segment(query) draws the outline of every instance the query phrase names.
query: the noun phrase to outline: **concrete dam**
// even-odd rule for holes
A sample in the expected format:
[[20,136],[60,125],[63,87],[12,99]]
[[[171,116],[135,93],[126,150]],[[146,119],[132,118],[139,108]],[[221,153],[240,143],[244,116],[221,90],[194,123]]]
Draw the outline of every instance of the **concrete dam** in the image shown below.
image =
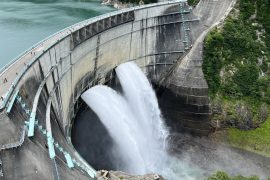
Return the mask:
[[81,94],[91,87],[98,84],[106,84],[114,78],[115,74],[114,70],[119,64],[129,61],[135,62],[143,71],[156,88],[159,98],[160,106],[169,126],[174,130],[188,132],[197,135],[207,135],[212,130],[208,120],[211,113],[208,94],[208,87],[202,72],[202,60],[203,40],[209,30],[223,21],[234,5],[235,0],[203,0],[193,9],[185,1],[172,1],[140,6],[113,12],[81,22],[54,34],[25,52],[6,66],[0,72],[0,164],[0,178],[7,179],[95,179],[97,172],[89,163],[84,160],[74,147],[71,141],[71,131],[77,113],[82,106]]

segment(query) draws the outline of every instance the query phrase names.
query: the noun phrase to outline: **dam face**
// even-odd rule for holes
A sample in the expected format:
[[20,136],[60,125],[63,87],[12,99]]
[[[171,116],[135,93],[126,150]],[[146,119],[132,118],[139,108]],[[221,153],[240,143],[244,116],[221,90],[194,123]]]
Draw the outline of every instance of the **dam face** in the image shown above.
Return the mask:
[[[192,94],[193,100],[188,102],[186,97],[191,97],[189,93],[184,93],[171,83],[172,79],[168,77],[178,66],[182,59],[190,50],[194,41],[202,31],[198,30],[202,25],[199,18],[194,15],[192,10],[186,2],[176,1],[166,2],[142,6],[110,13],[78,23],[59,32],[46,39],[1,70],[0,79],[0,107],[1,111],[0,118],[0,175],[7,179],[51,179],[61,177],[61,179],[87,179],[95,178],[96,172],[78,153],[73,147],[70,136],[74,118],[81,106],[80,95],[89,88],[97,84],[104,84],[110,81],[114,76],[114,68],[123,62],[134,61],[145,73],[151,81],[166,90],[162,101],[164,110],[169,109],[174,113],[170,118],[172,126],[176,127],[174,123],[179,124],[182,128],[201,135],[209,133],[208,119],[209,111],[207,88],[204,83],[203,74],[196,74],[202,78],[202,87],[198,82],[194,91],[192,86],[187,89],[191,92],[198,90],[203,93],[204,99],[196,98],[196,93]],[[189,123],[190,117],[194,117],[194,114],[205,114],[203,121],[198,120],[198,124],[204,124],[195,128],[196,118],[191,119],[193,123]],[[191,115],[175,113],[182,110],[186,111],[185,106],[190,104]],[[169,100],[181,96],[180,101],[174,102]],[[229,4],[229,0],[219,4],[225,7]],[[170,82],[168,87],[165,82]],[[208,6],[214,6],[209,2]]]

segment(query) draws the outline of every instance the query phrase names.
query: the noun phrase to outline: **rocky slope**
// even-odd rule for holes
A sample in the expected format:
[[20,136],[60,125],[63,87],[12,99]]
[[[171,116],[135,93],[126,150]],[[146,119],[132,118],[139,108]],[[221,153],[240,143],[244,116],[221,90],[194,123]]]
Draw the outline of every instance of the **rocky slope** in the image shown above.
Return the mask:
[[119,171],[109,171],[101,170],[103,171],[99,171],[97,175],[97,180],[165,180],[160,175],[154,174],[149,174],[140,176],[136,175],[132,176],[133,175],[127,175],[129,174]]

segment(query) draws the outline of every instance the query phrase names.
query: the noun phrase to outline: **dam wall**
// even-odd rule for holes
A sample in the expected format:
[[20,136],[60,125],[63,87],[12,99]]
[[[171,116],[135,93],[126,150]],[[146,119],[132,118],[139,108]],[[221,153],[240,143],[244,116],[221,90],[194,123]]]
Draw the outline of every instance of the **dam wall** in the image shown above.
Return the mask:
[[178,1],[171,1],[137,7],[111,13],[87,20],[67,28],[55,34],[33,47],[1,70],[0,79],[0,93],[1,97],[0,104],[1,113],[0,118],[0,171],[5,179],[58,179],[87,179],[95,178],[97,172],[81,158],[71,143],[70,134],[73,119],[80,106],[78,100],[82,92],[94,85],[107,83],[113,76],[113,71],[116,66],[124,62],[133,61],[138,64],[152,81],[158,83],[161,77],[170,70],[176,61],[180,60],[189,50],[192,44],[190,29],[192,23],[198,23],[198,19],[193,14],[186,2]]
[[233,8],[237,0],[201,0],[193,10],[193,14],[201,20],[197,23],[192,23],[190,27],[191,31],[191,40],[193,38],[192,47],[181,60],[176,62],[171,71],[167,75],[160,88],[162,92],[159,99],[161,108],[163,110],[164,116],[173,129],[182,131],[197,135],[207,135],[212,131],[210,121],[212,111],[208,91],[208,85],[204,77],[202,69],[203,60],[204,40],[208,32],[215,27],[223,24],[225,19]]

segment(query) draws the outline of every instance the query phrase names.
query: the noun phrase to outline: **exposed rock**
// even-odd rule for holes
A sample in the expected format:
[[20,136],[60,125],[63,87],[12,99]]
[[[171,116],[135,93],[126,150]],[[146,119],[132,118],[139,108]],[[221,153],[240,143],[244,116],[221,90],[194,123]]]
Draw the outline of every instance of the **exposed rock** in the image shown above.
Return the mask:
[[[225,128],[229,126],[235,127],[239,129],[246,130],[255,128],[257,126],[255,120],[253,113],[248,105],[242,102],[239,102],[235,105],[230,104],[222,103],[222,101],[221,101],[217,99],[213,100],[211,104],[211,108],[213,113],[213,115],[211,119],[211,124],[215,130],[217,130]],[[266,119],[268,116],[268,111],[267,107],[263,107],[261,110],[261,118],[259,119]]]
[[156,174],[138,175],[130,175],[126,173],[119,171],[112,171],[100,170],[102,171],[98,171],[97,176],[97,180],[163,180],[165,179],[161,176]]
[[213,115],[214,114],[221,114],[223,110],[222,104],[220,100],[217,98],[215,99],[211,102],[211,107]]
[[221,130],[228,127],[234,127],[243,130],[247,130],[254,129],[258,127],[264,122],[266,121],[269,116],[269,108],[267,104],[266,103],[262,103],[255,112],[252,109],[248,104],[242,101],[233,102],[227,103],[229,102],[225,102],[217,97],[213,100],[211,100],[211,109],[212,113],[211,120],[211,125],[214,131]]
[[235,126],[240,129],[245,130],[247,130],[253,128],[253,113],[251,111],[250,107],[249,107],[246,105],[241,103],[236,106],[236,115],[238,120],[235,122]]
[[226,126],[224,122],[225,122],[224,119],[225,116],[222,114],[224,114],[223,107],[221,101],[217,98],[215,99],[211,102],[211,113],[212,111],[211,121],[210,123],[214,130],[214,131],[219,130],[225,127]]
[[260,107],[258,114],[258,119],[259,123],[262,123],[267,120],[267,119],[269,115],[269,110],[267,104],[263,103]]
[[[102,0],[102,3],[103,5],[112,6],[117,9],[121,9],[126,8],[137,6],[137,4],[129,3],[124,3],[118,0]],[[143,5],[144,4],[142,0],[139,5]]]

